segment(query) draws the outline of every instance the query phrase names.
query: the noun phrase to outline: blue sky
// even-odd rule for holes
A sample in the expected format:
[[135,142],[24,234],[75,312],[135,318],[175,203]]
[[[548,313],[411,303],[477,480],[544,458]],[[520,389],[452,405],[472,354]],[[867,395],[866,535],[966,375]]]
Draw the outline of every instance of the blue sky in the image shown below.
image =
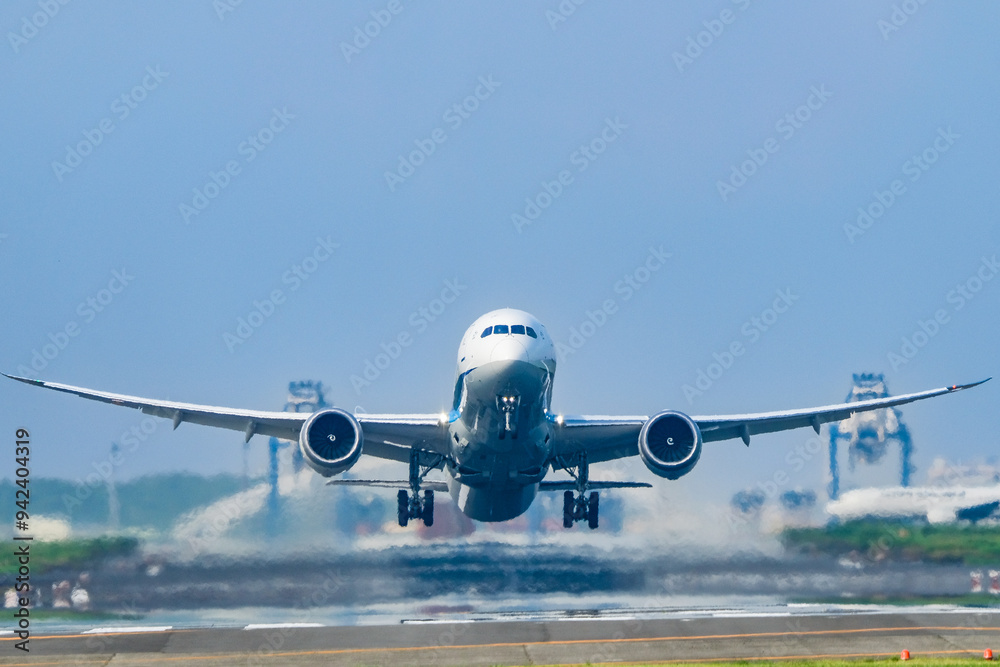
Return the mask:
[[[542,319],[556,339],[569,344],[574,328],[592,333],[560,361],[553,403],[566,413],[644,414],[668,408],[711,414],[803,407],[842,401],[856,371],[884,372],[894,394],[996,376],[999,284],[991,261],[1000,250],[997,210],[1000,7],[988,2],[663,3],[586,2],[564,17],[555,0],[516,7],[486,3],[251,3],[222,11],[209,0],[153,4],[65,4],[16,0],[0,7],[3,78],[0,184],[1,368],[61,382],[138,395],[237,407],[280,409],[289,379],[322,379],[334,403],[371,412],[438,412],[450,399],[458,341],[472,320],[494,307],[519,307]],[[124,478],[155,471],[239,472],[242,435],[144,420],[140,413],[0,382],[2,435],[31,429],[33,475],[84,478],[130,428],[151,430],[119,468]],[[1000,380],[979,389],[902,409],[924,471],[936,455],[962,460],[995,455],[998,446]],[[724,497],[785,467],[785,454],[809,435],[793,433],[708,446],[696,471],[676,484]],[[414,339],[368,387],[351,382],[401,332]],[[684,390],[735,342],[746,350],[698,396]],[[819,459],[792,482],[808,486],[822,483]],[[613,312],[592,328],[583,324],[610,300]],[[451,283],[458,296],[442,310],[434,302]],[[774,319],[768,312],[781,292],[791,305]],[[263,439],[256,439],[253,465],[262,465]],[[859,207],[878,215],[858,228]],[[242,336],[240,318],[260,324]]]

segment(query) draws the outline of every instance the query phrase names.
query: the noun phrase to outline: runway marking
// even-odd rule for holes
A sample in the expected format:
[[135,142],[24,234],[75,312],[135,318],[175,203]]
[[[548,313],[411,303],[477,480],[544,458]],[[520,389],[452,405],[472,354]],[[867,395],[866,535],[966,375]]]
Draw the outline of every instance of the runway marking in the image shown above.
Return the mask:
[[[7,667],[49,667],[59,665],[67,665],[66,661],[60,661],[58,662],[40,662],[18,663],[7,663]],[[107,665],[110,660],[106,659],[90,660],[74,660],[74,664],[94,664]]]
[[[946,626],[929,626],[927,627],[854,629],[787,632],[749,633],[714,635],[637,638],[561,640],[525,642],[510,642],[479,644],[434,646],[337,649],[278,653],[270,653],[269,657],[288,657],[300,655],[331,655],[353,653],[395,652],[439,650],[452,650],[469,649],[596,644],[605,644],[699,640],[738,639],[772,637],[779,637],[868,633],[906,630],[911,631],[1000,631],[1000,627],[992,628],[950,627]],[[974,649],[970,649],[957,652],[968,652]],[[858,654],[862,655],[883,655],[881,654]]]
[[[655,642],[694,640],[728,639],[851,634],[902,631],[914,632],[923,631],[947,631],[1000,632],[1000,627],[938,626],[903,626],[901,627],[865,628],[830,630],[796,631],[660,637],[646,637],[518,642],[439,646],[370,648],[341,649],[325,651],[335,653],[377,651],[383,650],[388,651],[458,649],[481,647],[486,648],[495,648],[511,646],[562,645],[606,643]],[[104,634],[148,634],[165,631],[158,628],[154,630],[139,628],[134,630],[126,628],[120,630],[109,628]],[[33,639],[66,639],[99,636],[95,631],[91,630],[79,634],[38,636]],[[209,628],[170,629],[170,631],[189,633]],[[17,640],[17,637],[0,637],[0,642]]]
[[[93,631],[84,631],[76,634],[50,635],[31,636],[31,639],[37,639],[52,640],[61,639],[84,638],[103,636],[103,634],[94,634]],[[161,631],[149,631],[141,629],[134,631],[131,629],[123,629],[119,632],[113,632],[103,633],[111,636],[115,636],[135,634],[153,634]],[[184,629],[170,629],[169,632],[174,633],[188,633],[210,628],[188,628]],[[0,642],[11,641],[19,639],[18,637],[0,637]]]
[[[810,654],[791,656],[764,656],[720,658],[667,659],[665,660],[649,661],[601,663],[588,663],[596,665],[615,665],[616,667],[653,666],[663,664],[674,664],[734,662],[770,661],[789,660],[810,660],[873,657],[898,657],[899,652],[884,653],[825,654]],[[969,654],[980,655],[982,650],[976,649],[945,650],[939,651],[921,651],[911,655],[911,659],[918,659],[923,656],[940,655]],[[580,663],[559,663],[555,664],[540,665],[537,667],[579,667]]]
[[315,623],[301,622],[297,623],[293,622],[287,623],[253,624],[246,625],[243,629],[248,630],[275,629],[315,628],[326,627],[321,623]]
[[[627,667],[647,665],[694,663],[705,664],[725,662],[751,662],[793,660],[808,660],[873,657],[897,657],[899,652],[881,653],[808,654],[789,656],[764,656],[674,659],[651,661],[586,663],[596,665],[614,665],[618,667]],[[185,660],[216,660],[227,655],[247,655],[242,652],[231,652],[230,654],[194,655],[146,659],[146,662],[163,662]],[[924,656],[967,654],[980,655],[981,649],[970,649],[927,651],[921,651],[911,657],[917,658]],[[280,654],[271,654],[266,657],[279,657],[317,655],[341,652],[389,650],[390,649],[357,649],[341,651],[310,651]],[[8,667],[50,667],[58,665],[66,665],[65,661],[49,662],[8,663]],[[538,667],[579,667],[580,663],[555,663],[542,665]],[[74,664],[108,664],[104,658],[94,660],[75,660]],[[544,642],[513,644],[517,646],[528,646]],[[125,659],[134,654],[115,654]]]
[[[660,637],[565,640],[454,645],[339,649],[261,653],[256,654],[261,658],[281,658],[301,656],[415,652],[434,650],[451,650],[593,644],[618,644],[644,642],[654,643],[659,642],[806,636],[859,634],[885,632],[967,631],[972,632],[1000,632],[1000,627],[936,626],[918,626],[914,627],[863,628],[855,629],[752,633]],[[692,662],[705,663],[737,660],[754,661],[775,660],[895,656],[898,652],[885,653],[831,654],[817,655],[665,660],[660,663],[665,664]],[[144,662],[151,663],[219,659],[219,654],[206,655],[179,655],[175,657],[143,657]],[[978,653],[982,648],[945,651],[925,651],[922,655]],[[94,634],[56,635],[38,637],[34,639],[51,639],[99,636]],[[62,663],[18,663],[18,665],[53,665]],[[247,655],[255,652],[233,651],[238,655]],[[614,664],[651,664],[646,661],[642,662]],[[198,629],[187,629],[178,632],[192,632]],[[0,641],[12,641],[3,637]],[[142,631],[129,634],[144,634]]]
[[172,626],[138,626],[134,627],[123,626],[119,627],[112,627],[96,628],[82,632],[83,635],[106,634],[152,633],[162,632],[174,629]]

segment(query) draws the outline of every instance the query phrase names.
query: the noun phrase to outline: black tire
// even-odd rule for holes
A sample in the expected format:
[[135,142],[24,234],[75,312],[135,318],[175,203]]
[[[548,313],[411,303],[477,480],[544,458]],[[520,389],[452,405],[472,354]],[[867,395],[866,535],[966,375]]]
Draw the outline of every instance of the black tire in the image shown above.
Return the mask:
[[425,526],[430,527],[434,524],[434,494],[433,490],[425,490],[424,494],[423,519]]
[[573,512],[575,499],[573,491],[568,490],[564,492],[564,501],[563,524],[564,528],[572,528],[574,521]]
[[599,497],[598,492],[591,492],[588,504],[588,525],[591,530],[598,528],[599,512]]
[[406,527],[409,519],[409,503],[408,492],[405,490],[399,490],[397,496],[398,522],[401,527]]

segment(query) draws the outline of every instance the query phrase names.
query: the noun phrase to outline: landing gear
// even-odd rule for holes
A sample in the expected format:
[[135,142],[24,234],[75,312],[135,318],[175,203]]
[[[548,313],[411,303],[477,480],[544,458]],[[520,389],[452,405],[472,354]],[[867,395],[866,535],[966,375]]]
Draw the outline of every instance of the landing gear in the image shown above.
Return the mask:
[[397,498],[397,504],[398,522],[401,527],[406,527],[410,517],[408,492],[402,489],[398,491]]
[[397,512],[398,522],[401,527],[406,527],[410,519],[421,519],[427,527],[432,526],[434,521],[434,491],[429,489],[424,490],[422,499],[420,486],[423,479],[429,471],[435,468],[443,461],[443,457],[439,456],[432,460],[430,465],[422,465],[420,458],[420,452],[411,449],[409,478],[410,490],[399,490],[397,496]]
[[399,490],[397,496],[397,510],[398,522],[401,527],[406,527],[410,519],[421,519],[427,527],[433,526],[434,518],[434,490],[424,490],[422,503],[419,494],[414,494],[411,499],[409,492],[405,490]]
[[590,529],[598,529],[599,517],[599,493],[590,491],[589,496],[583,493],[577,494],[567,489],[564,493],[563,514],[563,528],[571,528],[576,521],[586,520]]
[[434,517],[434,490],[424,490],[423,516],[422,516],[425,526],[429,527],[433,525]]
[[505,439],[507,434],[511,434],[512,439],[517,439],[518,435],[517,424],[517,412],[520,401],[520,397],[516,395],[499,395],[497,398],[497,405],[498,409],[503,416],[504,421],[500,426],[499,439]]
[[585,453],[581,453],[575,465],[563,465],[564,469],[575,479],[577,488],[576,492],[569,490],[564,491],[563,516],[563,528],[571,528],[576,521],[586,520],[590,529],[598,529],[599,519],[599,493],[593,492],[587,493],[589,485],[589,469]]

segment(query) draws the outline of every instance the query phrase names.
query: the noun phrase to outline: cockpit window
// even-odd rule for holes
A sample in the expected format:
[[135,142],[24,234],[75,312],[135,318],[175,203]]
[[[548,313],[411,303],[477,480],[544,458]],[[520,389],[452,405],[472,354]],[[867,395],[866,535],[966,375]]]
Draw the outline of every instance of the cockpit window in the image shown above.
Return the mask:
[[509,334],[509,329],[508,325],[495,325],[493,328],[493,334]]
[[485,329],[481,335],[481,338],[484,338],[488,336],[492,333],[493,327],[491,326]]
[[535,332],[529,325],[525,327],[527,335],[533,338],[537,338],[537,336]]
[[511,325],[510,329],[512,334],[518,334],[525,335],[525,325]]

